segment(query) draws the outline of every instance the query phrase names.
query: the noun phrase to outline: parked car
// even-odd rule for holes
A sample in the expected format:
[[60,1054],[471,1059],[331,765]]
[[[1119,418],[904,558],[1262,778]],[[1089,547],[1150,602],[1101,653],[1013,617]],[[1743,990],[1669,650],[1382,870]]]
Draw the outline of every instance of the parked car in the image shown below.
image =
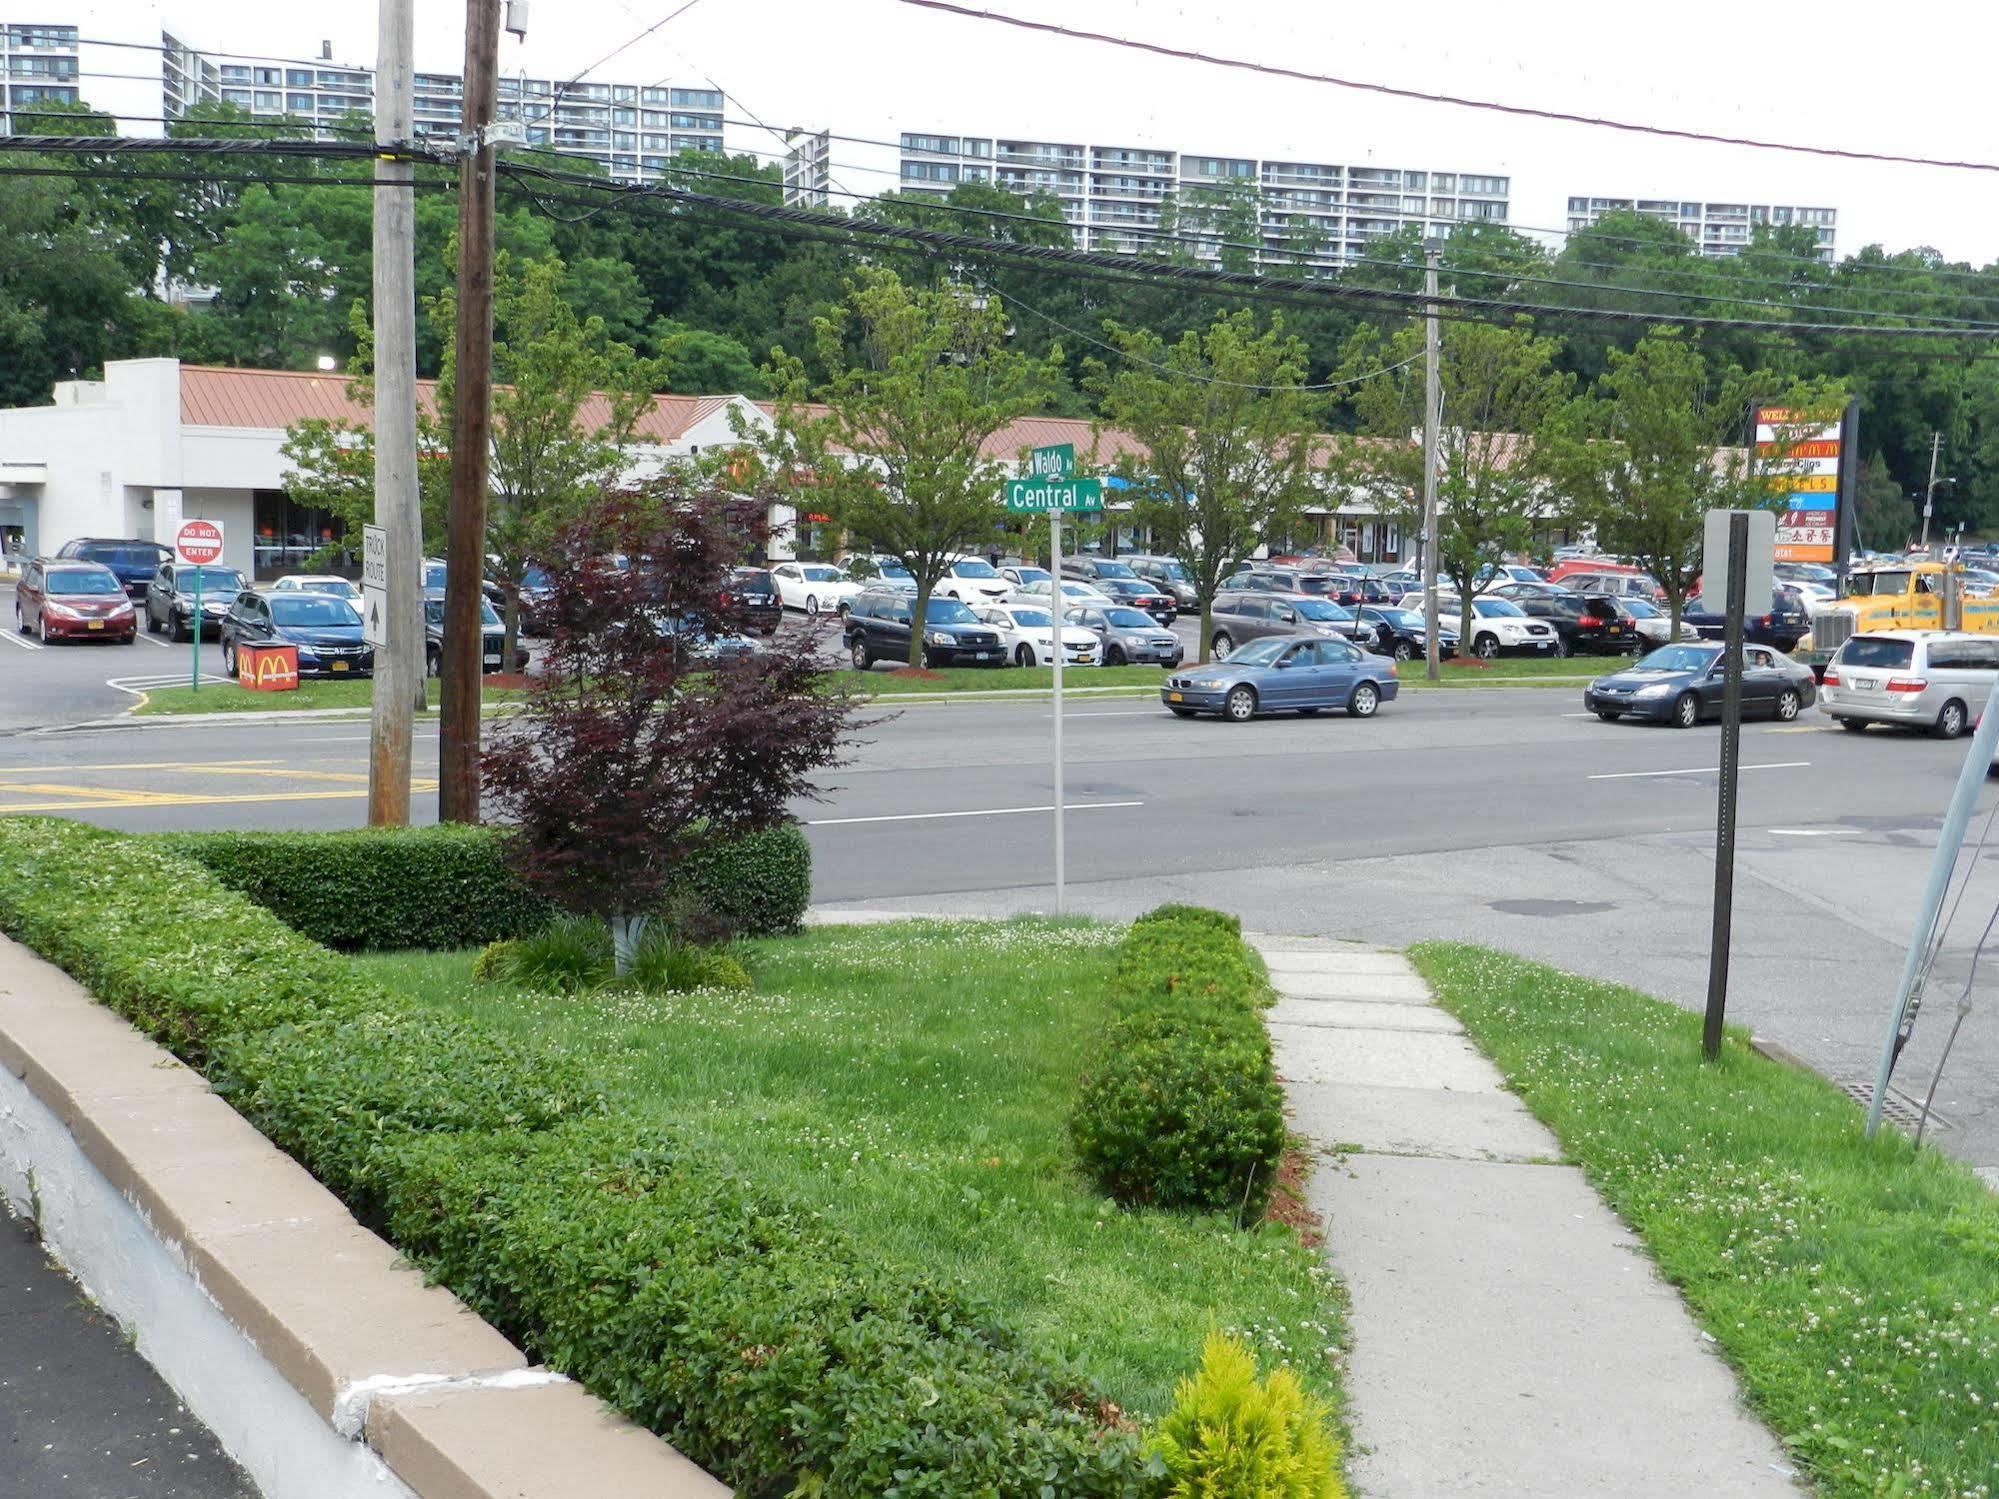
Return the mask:
[[1328,595],[1334,593],[1339,575],[1301,568],[1277,568],[1253,565],[1240,569],[1223,583],[1224,588],[1241,591],[1256,591],[1296,594]]
[[162,565],[172,560],[174,552],[168,547],[152,540],[80,538],[66,542],[58,551],[55,560],[89,561],[107,567],[117,579],[126,595],[135,600],[143,599],[148,584]]
[[1504,564],[1486,564],[1474,577],[1474,591],[1497,591],[1498,586],[1510,583],[1541,583],[1547,581],[1546,575],[1540,570],[1523,564]]
[[[870,589],[855,597],[847,612],[842,638],[856,670],[868,670],[877,660],[908,661],[915,600],[896,590]],[[927,601],[922,630],[922,663],[931,668],[958,665],[1001,666],[1008,660],[998,631],[978,618],[971,606],[960,600],[933,596]]]
[[1844,728],[1858,732],[1873,722],[1926,730],[1939,737],[1953,738],[1965,731],[1989,697],[1999,670],[1999,636],[1923,631],[1883,631],[1852,636],[1839,647],[1825,669],[1820,707]]
[[1837,584],[1837,574],[1834,569],[1819,564],[1791,562],[1774,563],[1772,570],[1776,578],[1789,582],[1812,582],[1831,587]]
[[1128,554],[1124,560],[1138,577],[1173,595],[1179,607],[1184,611],[1193,610],[1198,604],[1198,594],[1182,565],[1176,558],[1141,554]]
[[36,633],[45,645],[61,639],[97,638],[127,644],[136,643],[138,620],[119,576],[107,565],[93,562],[35,559],[26,564],[16,585],[14,606],[15,628],[22,634]]
[[360,586],[351,580],[334,575],[314,575],[294,574],[281,577],[268,585],[268,591],[274,593],[309,592],[327,594],[357,602],[362,596]]
[[738,612],[746,623],[766,636],[775,634],[781,621],[783,609],[775,581],[767,568],[740,567],[731,570],[722,591],[721,604]]
[[[1060,579],[1059,590],[1066,607],[1109,605],[1112,601],[1092,584],[1078,579]],[[1058,588],[1057,581],[1051,577],[1040,581],[1024,583],[1011,589],[1004,602],[1039,603],[1047,607]]]
[[[1657,720],[1685,729],[1721,713],[1724,689],[1723,646],[1705,641],[1694,644],[1674,644],[1652,651],[1632,664],[1591,682],[1583,694],[1584,708],[1609,723],[1625,716]],[[1788,722],[1815,699],[1816,690],[1810,669],[1767,646],[1746,646],[1742,676],[1742,701],[1744,717],[1767,716]]]
[[1134,577],[1099,576],[1091,584],[1114,602],[1142,611],[1161,624],[1171,624],[1178,616],[1178,606],[1172,595],[1141,579]]
[[203,635],[217,634],[238,593],[247,585],[238,570],[211,564],[197,567],[168,560],[156,572],[143,593],[147,629],[152,633],[166,632],[174,641],[193,638],[197,574],[201,593],[201,618],[198,625]]
[[[1634,641],[1633,649],[1646,650],[1670,643],[1671,622],[1668,610],[1650,600],[1631,596],[1610,596],[1599,595],[1589,597],[1588,601],[1592,607],[1614,609],[1626,622]],[[1679,641],[1699,640],[1699,632],[1683,619],[1679,628]]]
[[1047,569],[1028,564],[1003,565],[999,573],[1012,587],[1009,599],[1022,588],[1028,585],[1049,582],[1053,576]]
[[1110,666],[1155,663],[1168,667],[1178,666],[1182,658],[1184,647],[1178,635],[1163,629],[1151,618],[1138,610],[1114,604],[1071,608],[1064,623],[1080,626],[1094,633],[1101,643],[1103,665]]
[[935,586],[934,595],[968,602],[1001,601],[1011,593],[1014,587],[987,559],[975,557],[960,557],[953,560]]
[[1602,570],[1597,568],[1575,570],[1549,579],[1574,592],[1640,597],[1663,603],[1666,597],[1664,589],[1648,574],[1635,569]]
[[1394,595],[1420,590],[1422,586],[1422,577],[1417,571],[1405,569],[1393,569],[1379,574],[1380,580]]
[[1211,609],[1209,648],[1213,656],[1226,657],[1248,641],[1275,635],[1317,634],[1362,640],[1367,634],[1354,612],[1323,597],[1303,595],[1287,596],[1251,591],[1243,592],[1225,591],[1217,594]]
[[[421,563],[420,588],[423,593],[443,593],[446,587],[447,563],[440,558],[426,558]],[[505,606],[505,593],[499,582],[489,576],[481,576],[480,585],[482,596],[497,611]],[[621,558],[618,565],[624,565]]]
[[[1640,579],[1654,587],[1658,585],[1641,568],[1606,557],[1594,555],[1558,559],[1543,577],[1545,581],[1576,587],[1570,579],[1586,575],[1616,576]],[[1620,588],[1604,591],[1622,591]]]
[[1381,703],[1396,698],[1398,687],[1395,664],[1341,640],[1268,638],[1250,642],[1226,660],[1174,673],[1161,686],[1162,703],[1179,718],[1205,712],[1214,713],[1239,724],[1262,714],[1288,710],[1311,716],[1326,708],[1341,708],[1353,717],[1372,717]]
[[[1788,584],[1775,585],[1767,613],[1746,615],[1744,623],[1744,641],[1769,645],[1788,653],[1812,627],[1802,594]],[[1683,611],[1683,620],[1694,627],[1703,639],[1720,640],[1725,636],[1726,621],[1718,599],[1712,603],[1698,596],[1688,600]]]
[[1062,575],[1092,582],[1112,578],[1139,581],[1139,576],[1128,559],[1077,555],[1063,558]]
[[719,633],[711,629],[707,621],[692,615],[675,615],[662,609],[652,612],[651,619],[664,644],[683,653],[683,669],[710,670],[730,662],[757,656],[762,648],[750,637],[734,633]]
[[[1373,632],[1368,648],[1399,661],[1407,661],[1426,654],[1427,633],[1422,609],[1409,610],[1388,606],[1365,606],[1358,611],[1359,622]],[[1455,623],[1439,616],[1439,654],[1455,654],[1459,638]]]
[[226,675],[238,676],[242,651],[253,646],[293,646],[296,650],[300,677],[372,676],[374,650],[364,642],[362,618],[354,603],[337,595],[296,589],[280,592],[273,588],[268,594],[246,589],[237,593],[219,629]]
[[[1558,638],[1550,622],[1528,618],[1519,606],[1508,600],[1483,596],[1472,599],[1472,655],[1489,659],[1504,654],[1555,655]],[[1457,622],[1462,617],[1461,605],[1454,596],[1439,595],[1439,615]],[[1405,594],[1398,607],[1420,611],[1423,605],[1422,593]]]
[[1555,584],[1537,580],[1516,580],[1508,582],[1497,583],[1489,589],[1481,590],[1496,596],[1510,599],[1516,602],[1529,597],[1557,597],[1574,595],[1578,591],[1561,584]]
[[826,612],[845,613],[852,599],[862,591],[862,585],[831,564],[793,561],[775,564],[769,570],[777,589],[782,607],[802,611],[812,619]]
[[1400,593],[1375,575],[1353,572],[1325,574],[1329,584],[1325,596],[1349,608],[1354,608],[1364,604],[1380,605],[1393,602]]
[[1564,656],[1587,653],[1622,654],[1628,652],[1635,637],[1623,618],[1608,602],[1596,603],[1589,598],[1564,591],[1551,593],[1530,591],[1542,585],[1515,585],[1496,589],[1488,596],[1509,602],[1529,617],[1542,620],[1553,626],[1557,636],[1556,654]]
[[849,577],[870,588],[881,588],[915,594],[918,590],[917,581],[898,558],[884,554],[868,554],[854,553],[839,559],[839,564]]
[[[1019,666],[1053,665],[1055,657],[1053,616],[1046,606],[1017,603],[972,605],[974,615],[997,632],[1007,657]],[[1096,634],[1079,626],[1063,627],[1064,663],[1079,666],[1095,666],[1101,663],[1101,646]]]
[[[440,676],[445,626],[445,600],[442,591],[426,592],[423,600],[426,628],[426,672],[431,677]],[[481,599],[482,644],[481,661],[482,674],[498,673],[505,669],[503,622],[489,601]],[[525,671],[531,658],[527,649],[517,645],[512,670]]]

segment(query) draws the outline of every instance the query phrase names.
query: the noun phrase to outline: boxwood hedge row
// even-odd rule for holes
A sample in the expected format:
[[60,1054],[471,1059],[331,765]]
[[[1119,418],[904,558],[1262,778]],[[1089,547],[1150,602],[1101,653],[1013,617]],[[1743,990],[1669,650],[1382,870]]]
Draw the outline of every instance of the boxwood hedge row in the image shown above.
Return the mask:
[[1149,1495],[1161,1484],[1135,1433],[1080,1380],[1022,1343],[1000,1317],[959,1291],[871,1262],[815,1214],[761,1199],[645,1120],[612,1117],[592,1090],[588,1065],[551,1048],[499,1043],[471,1023],[405,1013],[391,995],[167,845],[54,821],[18,820],[0,841],[0,929],[51,958],[190,1063],[411,1257],[532,1352],[653,1429],[746,1496]]
[[1262,1215],[1283,1148],[1282,1097],[1261,1012],[1272,996],[1264,966],[1229,916],[1188,907],[1163,907],[1134,923],[1119,952],[1115,983],[1120,1011],[1081,1079],[1071,1118],[1071,1135],[1083,1167],[1106,1194],[1125,1205],[1228,1212],[1247,1219]]
[[[192,859],[314,941],[339,950],[457,949],[521,936],[546,922],[549,910],[518,881],[504,859],[503,829],[443,825],[423,828],[374,828],[328,832],[210,832],[160,835],[155,841],[173,853]],[[795,929],[810,900],[810,849],[801,829],[788,824],[703,850],[686,861],[674,897],[736,934],[761,936]]]

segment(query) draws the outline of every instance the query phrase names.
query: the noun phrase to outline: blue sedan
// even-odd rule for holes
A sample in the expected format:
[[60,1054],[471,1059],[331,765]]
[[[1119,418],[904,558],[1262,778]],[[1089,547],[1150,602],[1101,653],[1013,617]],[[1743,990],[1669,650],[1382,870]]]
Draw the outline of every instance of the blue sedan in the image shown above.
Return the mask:
[[1179,718],[1203,712],[1214,713],[1233,722],[1246,722],[1262,713],[1293,711],[1309,716],[1327,708],[1343,708],[1351,717],[1371,717],[1382,702],[1395,699],[1399,686],[1394,662],[1365,652],[1345,641],[1312,637],[1272,636],[1249,642],[1224,659],[1168,676],[1161,687],[1162,703]]

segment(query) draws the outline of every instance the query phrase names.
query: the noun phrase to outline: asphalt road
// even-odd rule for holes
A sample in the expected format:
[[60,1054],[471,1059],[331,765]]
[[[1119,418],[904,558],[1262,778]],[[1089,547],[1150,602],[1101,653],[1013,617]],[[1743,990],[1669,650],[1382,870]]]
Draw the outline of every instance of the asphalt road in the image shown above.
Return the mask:
[[[1244,726],[1174,719],[1144,699],[1073,701],[1067,714],[1070,907],[1117,917],[1174,897],[1236,909],[1254,926],[1399,944],[1444,936],[1488,942],[1698,1007],[1705,995],[1719,731],[1598,724],[1568,689],[1412,691],[1371,721],[1275,719]],[[1843,735],[1813,711],[1797,724],[1746,727],[1731,1014],[1840,1079],[1870,1077],[1922,878],[1964,746],[1880,731]],[[971,703],[923,700],[896,710],[826,782],[823,800],[799,808],[815,847],[815,896],[822,904],[991,913],[1051,907],[1051,719],[1045,702]],[[192,724],[160,719],[127,727],[0,733],[0,813],[50,812],[138,830],[189,827],[342,827],[362,819],[367,725],[354,721]],[[1939,1143],[1982,1165],[1999,1167],[1999,1023],[1974,1006],[1938,1094]],[[1978,860],[1938,971],[1937,995],[1897,1076],[1910,1092],[1923,1092],[1980,929],[1999,901],[1999,849]],[[424,725],[417,746],[418,816],[432,816],[436,729]],[[50,663],[0,648],[0,690]]]

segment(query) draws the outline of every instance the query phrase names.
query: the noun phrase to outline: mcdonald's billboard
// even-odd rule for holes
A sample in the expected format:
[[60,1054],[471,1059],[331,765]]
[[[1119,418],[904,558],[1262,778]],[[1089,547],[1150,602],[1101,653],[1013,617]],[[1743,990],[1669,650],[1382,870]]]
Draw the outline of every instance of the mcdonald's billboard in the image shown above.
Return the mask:
[[244,646],[238,652],[238,674],[240,683],[246,690],[264,692],[295,691],[299,685],[296,646],[281,646]]

